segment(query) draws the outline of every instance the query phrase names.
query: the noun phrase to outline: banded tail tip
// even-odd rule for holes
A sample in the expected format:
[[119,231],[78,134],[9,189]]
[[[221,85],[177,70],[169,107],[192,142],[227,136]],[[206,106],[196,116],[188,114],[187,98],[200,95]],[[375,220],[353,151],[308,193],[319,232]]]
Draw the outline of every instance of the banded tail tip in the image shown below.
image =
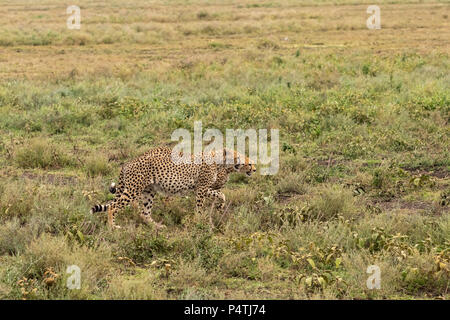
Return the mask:
[[90,211],[91,213],[92,214],[97,212],[106,211],[106,206],[100,205],[96,205],[92,207]]

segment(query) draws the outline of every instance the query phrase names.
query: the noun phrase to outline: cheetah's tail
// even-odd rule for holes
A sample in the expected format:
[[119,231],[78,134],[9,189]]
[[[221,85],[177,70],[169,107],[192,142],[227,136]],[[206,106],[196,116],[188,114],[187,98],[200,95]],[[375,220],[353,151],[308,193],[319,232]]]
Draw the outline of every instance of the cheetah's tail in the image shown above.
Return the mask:
[[117,190],[116,188],[116,184],[113,182],[112,182],[109,189],[110,193],[115,194]]
[[93,213],[107,211],[109,206],[109,204],[105,204],[107,205],[96,205],[91,208],[90,213],[93,214]]
[[[109,206],[109,204],[105,204],[107,205],[96,205],[91,208],[90,213],[93,214],[93,213],[107,211]],[[113,181],[110,186],[109,191],[113,194],[115,194],[117,190],[116,185]]]

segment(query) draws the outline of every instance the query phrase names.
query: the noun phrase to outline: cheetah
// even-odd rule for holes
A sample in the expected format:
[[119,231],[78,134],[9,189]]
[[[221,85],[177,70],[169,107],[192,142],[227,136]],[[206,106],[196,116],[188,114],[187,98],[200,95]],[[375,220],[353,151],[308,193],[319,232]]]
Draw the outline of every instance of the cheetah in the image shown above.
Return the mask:
[[[123,165],[121,169],[117,186],[113,183],[109,190],[116,195],[110,203],[103,205],[96,205],[91,209],[91,213],[108,211],[108,223],[111,228],[121,228],[115,224],[115,213],[132,202],[136,201],[142,206],[141,216],[145,222],[154,224],[158,229],[165,226],[154,221],[151,216],[153,201],[157,193],[165,195],[175,195],[193,191],[196,197],[196,211],[201,211],[206,197],[218,201],[215,209],[222,210],[225,204],[225,195],[220,191],[227,181],[230,173],[235,172],[243,173],[249,176],[256,172],[256,167],[253,161],[233,150],[227,149],[220,150],[218,155],[214,152],[191,155],[191,163],[175,163],[172,158],[172,149],[168,147],[159,147],[150,150],[139,157]],[[223,161],[213,161],[217,155]]]

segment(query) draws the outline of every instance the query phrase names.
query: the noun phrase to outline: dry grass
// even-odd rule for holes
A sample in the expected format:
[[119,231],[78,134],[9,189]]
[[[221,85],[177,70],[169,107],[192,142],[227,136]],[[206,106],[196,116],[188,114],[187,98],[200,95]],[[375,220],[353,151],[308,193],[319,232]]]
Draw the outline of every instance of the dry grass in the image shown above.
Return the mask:
[[[447,40],[450,36],[449,8],[445,3],[381,4],[382,20],[382,29],[373,33],[365,27],[367,5],[344,2],[337,5],[324,2],[319,5],[308,2],[265,2],[258,6],[232,1],[219,4],[200,2],[188,5],[159,2],[134,1],[125,6],[118,3],[107,5],[102,2],[79,2],[82,12],[82,30],[67,30],[66,23],[65,4],[55,1],[44,5],[3,4],[0,10],[4,27],[0,35],[0,71],[0,77],[7,78],[17,77],[51,79],[82,75],[112,74],[126,77],[142,71],[150,71],[162,76],[173,67],[192,59],[199,61],[232,60],[243,62],[249,59],[248,53],[261,54],[261,41],[269,40],[275,43],[277,54],[282,55],[296,50],[325,52],[369,50],[376,55],[389,54],[407,49],[413,49],[418,52],[448,51]],[[201,13],[207,13],[206,18],[202,18]],[[211,50],[213,43],[218,44]]]

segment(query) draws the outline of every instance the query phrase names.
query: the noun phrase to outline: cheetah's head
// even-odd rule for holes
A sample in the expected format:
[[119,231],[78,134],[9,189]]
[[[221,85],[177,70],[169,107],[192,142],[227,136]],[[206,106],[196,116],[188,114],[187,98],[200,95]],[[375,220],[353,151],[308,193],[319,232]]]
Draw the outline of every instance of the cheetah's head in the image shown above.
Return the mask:
[[225,163],[231,163],[231,166],[232,164],[234,170],[241,173],[245,173],[247,176],[251,176],[252,174],[256,172],[256,167],[253,161],[247,157],[241,154],[236,151],[227,149],[224,149],[224,153],[225,161],[229,161]]

